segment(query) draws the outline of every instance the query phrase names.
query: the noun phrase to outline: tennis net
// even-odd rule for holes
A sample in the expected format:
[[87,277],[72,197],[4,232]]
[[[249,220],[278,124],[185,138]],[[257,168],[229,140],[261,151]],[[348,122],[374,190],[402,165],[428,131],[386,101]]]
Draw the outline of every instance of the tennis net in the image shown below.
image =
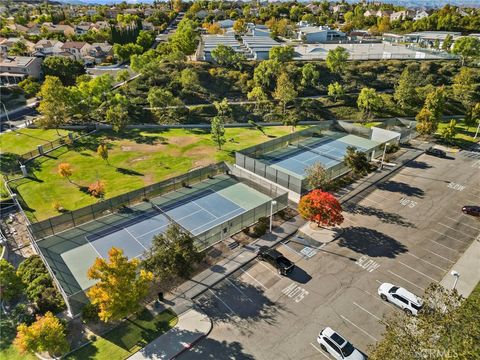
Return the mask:
[[152,207],[153,208],[163,215],[169,220],[171,224],[175,224],[179,226],[182,230],[189,234],[190,234],[190,231],[185,228],[180,224],[174,220],[171,216],[168,215],[166,211],[165,211],[157,205],[153,203],[151,203]]
[[308,146],[297,143],[297,147],[303,149],[304,149],[322,156],[324,156],[333,160],[341,162],[343,161],[343,158],[337,157],[330,154],[319,151],[318,149],[312,148]]

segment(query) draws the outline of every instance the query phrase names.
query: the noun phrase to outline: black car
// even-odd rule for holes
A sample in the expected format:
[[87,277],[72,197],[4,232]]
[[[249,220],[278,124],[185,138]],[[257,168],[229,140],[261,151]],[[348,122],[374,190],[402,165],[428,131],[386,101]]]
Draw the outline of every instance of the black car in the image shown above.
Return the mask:
[[477,216],[475,217],[480,217],[480,206],[468,205],[464,206],[463,205],[462,212],[468,215]]
[[287,275],[292,272],[294,268],[294,264],[280,253],[280,252],[274,249],[269,248],[265,246],[261,246],[258,253],[258,258],[263,261],[267,262],[274,266],[277,270],[278,274],[283,275]]
[[425,152],[426,154],[439,157],[442,158],[446,158],[446,156],[447,156],[445,151],[431,147],[429,147]]

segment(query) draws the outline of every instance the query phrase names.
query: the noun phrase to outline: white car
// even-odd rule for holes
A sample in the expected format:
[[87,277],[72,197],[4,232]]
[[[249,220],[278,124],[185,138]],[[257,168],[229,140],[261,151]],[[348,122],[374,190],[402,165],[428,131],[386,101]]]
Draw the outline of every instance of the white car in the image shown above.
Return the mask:
[[351,360],[366,360],[365,356],[359,351],[349,342],[329,327],[327,327],[319,333],[317,340],[322,349],[334,357],[335,359],[340,360],[346,359]]
[[390,302],[395,305],[399,307],[408,315],[417,315],[419,310],[423,307],[423,301],[418,297],[404,288],[387,283],[382,283],[378,289],[378,293],[382,299],[382,300]]

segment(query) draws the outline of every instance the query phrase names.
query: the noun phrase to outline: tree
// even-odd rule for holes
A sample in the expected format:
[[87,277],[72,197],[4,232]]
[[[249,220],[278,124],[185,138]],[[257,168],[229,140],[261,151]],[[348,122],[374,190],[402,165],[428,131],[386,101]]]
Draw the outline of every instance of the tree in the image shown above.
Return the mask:
[[28,52],[28,48],[26,44],[23,40],[19,40],[21,41],[16,41],[16,42],[12,44],[8,51],[8,55],[13,56],[22,56],[27,54]]
[[124,255],[122,250],[112,247],[108,253],[108,260],[101,258],[97,258],[92,266],[88,269],[87,275],[90,280],[97,280],[99,281],[86,292],[92,304],[98,306],[99,310],[99,318],[105,322],[119,320],[126,317],[139,309],[141,300],[148,294],[150,283],[153,277],[152,273],[142,269],[138,271],[140,261],[136,258],[130,260]]
[[462,60],[462,66],[464,66],[466,60],[468,60],[473,57],[480,57],[480,39],[470,36],[466,36],[458,39],[455,42],[452,49],[452,53],[460,55]]
[[395,101],[399,104],[402,109],[406,109],[412,107],[418,100],[416,89],[417,80],[415,75],[407,67],[402,73],[396,86],[395,87],[394,97]]
[[344,157],[344,161],[347,166],[356,174],[364,174],[368,172],[369,168],[369,162],[365,153],[358,151],[354,146],[348,146]]
[[124,82],[130,78],[130,74],[128,70],[124,69],[118,72],[116,76],[116,81],[119,82]]
[[155,38],[153,34],[149,31],[141,30],[136,40],[136,44],[142,47],[143,51],[147,51],[152,45],[154,42]]
[[334,73],[341,73],[346,66],[349,55],[348,51],[344,48],[339,46],[334,49],[328,51],[326,58],[326,64],[329,70]]
[[455,138],[457,132],[456,127],[457,123],[456,120],[454,120],[452,119],[447,126],[442,129],[441,131],[441,135],[446,141],[450,141]]
[[306,220],[316,223],[319,226],[334,226],[339,225],[343,222],[342,207],[335,197],[330,193],[315,189],[301,198],[298,207],[299,214]]
[[60,163],[58,166],[57,171],[60,176],[66,178],[71,184],[71,180],[70,177],[73,173],[73,171],[71,165],[68,163]]
[[477,90],[478,84],[475,78],[475,72],[470,68],[466,67],[462,67],[459,72],[454,78],[452,87],[454,96],[457,100],[461,102],[465,109],[469,109],[475,102],[480,96]]
[[150,105],[160,122],[165,124],[178,122],[178,118],[175,116],[176,112],[175,111],[177,107],[181,107],[185,104],[179,99],[178,99],[168,90],[164,88],[156,87],[152,87],[149,91],[147,98]]
[[466,114],[465,119],[465,124],[466,124],[468,128],[467,129],[469,130],[471,126],[475,126],[479,121],[480,123],[480,102],[479,102],[474,105],[470,107]]
[[211,51],[211,55],[214,60],[218,65],[227,67],[231,68],[236,67],[238,68],[245,59],[243,54],[238,53],[230,46],[220,44],[216,48]]
[[223,144],[226,142],[223,118],[222,117],[217,115],[218,116],[213,117],[211,121],[211,134],[212,140],[216,143],[219,150],[221,149]]
[[39,353],[46,352],[50,355],[55,356],[61,355],[69,350],[69,345],[66,336],[66,332],[65,325],[56,317],[51,312],[47,312],[44,316],[37,316],[36,320],[32,325],[20,324],[17,329],[17,335],[14,341],[14,345],[19,349],[21,353],[29,352],[32,353]]
[[107,109],[105,117],[107,123],[111,124],[114,132],[118,132],[123,130],[129,122],[129,117],[128,112],[124,104],[119,103],[111,106]]
[[449,52],[451,48],[453,43],[453,39],[451,35],[449,34],[448,33],[444,40],[442,44],[442,50]]
[[317,162],[312,165],[306,168],[305,173],[305,179],[310,189],[321,188],[328,184],[330,180],[330,176],[320,162]]
[[16,273],[14,266],[5,259],[1,258],[0,261],[0,298],[2,301],[7,300],[7,301],[11,300],[21,293],[23,287],[21,282],[19,278]]
[[282,107],[283,111],[282,112],[284,116],[286,111],[286,106],[288,102],[294,100],[298,94],[293,83],[290,79],[288,73],[282,72],[279,76],[277,80],[277,84],[274,94],[273,92],[273,97],[281,103]]
[[109,156],[108,145],[104,143],[102,143],[98,146],[97,150],[97,154],[105,161],[109,164],[108,158]]
[[268,96],[267,95],[260,86],[254,86],[251,91],[247,93],[247,99],[251,101],[255,101],[255,110],[258,111],[260,106],[260,103],[268,100]]
[[256,86],[259,86],[266,91],[272,89],[275,83],[275,80],[280,69],[280,63],[275,60],[266,60],[261,62],[255,67],[254,71],[254,75],[253,79]]
[[180,72],[180,76],[179,80],[183,90],[192,91],[197,91],[201,90],[200,80],[196,71],[190,68],[185,68]]
[[95,197],[98,198],[103,198],[105,194],[105,186],[104,182],[98,180],[88,186],[88,190],[87,190],[90,195]]
[[221,101],[214,101],[213,104],[217,112],[217,115],[222,118],[223,123],[226,123],[231,122],[232,118],[232,110],[226,98],[225,98]]
[[24,80],[21,81],[18,85],[22,88],[24,92],[26,97],[29,98],[34,97],[40,90],[41,86],[38,81],[34,78],[33,77],[29,77]]
[[141,54],[144,50],[144,48],[140,45],[132,43],[128,43],[123,45],[117,43],[113,45],[113,51],[115,56],[121,61],[128,61],[132,55],[137,55]]
[[176,30],[172,36],[170,40],[175,50],[180,51],[187,55],[193,54],[197,46],[198,36],[196,32],[196,26],[194,22],[186,17],[184,17],[179,23]]
[[67,57],[59,56],[49,56],[43,61],[42,66],[43,73],[46,77],[51,76],[57,77],[61,80],[62,84],[66,86],[70,85],[74,85],[77,77],[85,73],[85,68],[84,64],[79,61],[71,59]]
[[244,19],[239,19],[235,21],[233,25],[233,30],[238,34],[242,35],[247,31],[247,27],[246,23]]
[[478,339],[480,335],[480,298],[478,294],[478,287],[467,299],[463,299],[455,290],[449,290],[436,283],[432,283],[427,288],[423,297],[424,309],[415,317],[406,316],[401,312],[393,313],[382,321],[387,325],[383,338],[374,345],[369,353],[369,359],[376,360],[391,359],[393,353],[396,360],[407,360],[425,358],[438,360],[447,358],[466,359],[473,359],[478,358]]
[[302,72],[301,85],[305,87],[309,86],[313,87],[316,86],[318,81],[320,77],[320,73],[319,72],[316,68],[314,64],[308,63],[302,67]]
[[143,265],[146,269],[154,273],[157,278],[162,279],[166,278],[171,275],[176,275],[185,279],[190,277],[193,272],[195,264],[203,259],[203,253],[198,252],[195,243],[194,239],[189,233],[182,231],[180,227],[175,224],[170,224],[165,232],[154,237],[151,247],[146,256]]
[[64,87],[62,83],[58,77],[51,76],[47,76],[38,94],[41,98],[41,100],[38,108],[39,112],[43,115],[39,122],[38,122],[41,127],[50,128],[56,128],[58,135],[58,127],[65,123],[70,116],[71,112],[70,105],[69,93],[68,89]]
[[425,107],[424,106],[416,116],[417,123],[416,128],[417,132],[422,135],[430,135],[436,132],[438,124],[430,110]]
[[436,122],[440,121],[442,116],[445,103],[444,92],[443,86],[438,88],[428,94],[425,100],[424,107],[430,111]]
[[295,52],[294,51],[293,46],[275,46],[270,49],[269,54],[269,58],[273,60],[276,60],[281,63],[287,62],[292,60],[294,56]]
[[265,137],[266,135],[266,133],[264,127],[262,125],[258,124],[252,120],[248,120],[248,123],[263,134]]
[[334,83],[329,84],[327,88],[328,92],[328,95],[333,97],[335,103],[336,101],[337,103],[337,98],[344,95],[345,93],[343,86],[339,83],[338,82],[334,82]]
[[382,98],[377,94],[375,89],[371,88],[362,88],[357,100],[357,105],[359,109],[363,112],[365,116],[369,116],[376,110],[380,109],[383,104]]

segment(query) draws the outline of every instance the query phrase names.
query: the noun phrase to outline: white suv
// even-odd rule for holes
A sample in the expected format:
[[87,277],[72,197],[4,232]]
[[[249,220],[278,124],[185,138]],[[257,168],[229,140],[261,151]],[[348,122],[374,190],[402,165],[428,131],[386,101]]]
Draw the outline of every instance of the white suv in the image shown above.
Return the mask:
[[319,333],[317,340],[323,350],[327,352],[335,358],[335,359],[340,360],[348,359],[349,360],[366,360],[365,356],[359,351],[350,343],[329,327],[327,327]]
[[399,307],[408,315],[417,315],[419,310],[422,308],[423,304],[422,299],[421,299],[412,293],[401,287],[393,285],[389,283],[382,283],[378,289],[378,293],[382,299],[382,300],[390,302]]

